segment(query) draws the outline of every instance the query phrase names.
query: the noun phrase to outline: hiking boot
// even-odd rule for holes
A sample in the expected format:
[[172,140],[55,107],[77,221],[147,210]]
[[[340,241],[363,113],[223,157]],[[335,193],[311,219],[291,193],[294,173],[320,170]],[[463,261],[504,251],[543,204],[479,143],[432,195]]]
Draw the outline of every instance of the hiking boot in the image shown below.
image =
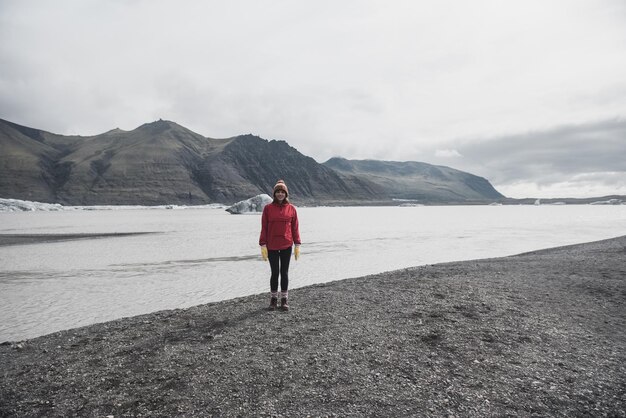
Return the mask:
[[281,310],[286,311],[290,310],[289,309],[288,303],[288,299],[284,297],[282,297],[281,300],[281,307],[280,305]]
[[272,297],[270,301],[270,303],[269,310],[272,311],[276,310],[277,306],[277,297]]

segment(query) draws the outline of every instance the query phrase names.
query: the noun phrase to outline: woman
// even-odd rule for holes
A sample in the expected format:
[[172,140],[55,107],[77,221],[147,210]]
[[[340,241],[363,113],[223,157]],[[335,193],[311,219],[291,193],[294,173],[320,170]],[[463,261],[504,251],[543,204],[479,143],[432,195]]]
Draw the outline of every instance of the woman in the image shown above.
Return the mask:
[[281,309],[285,311],[289,310],[288,301],[288,271],[292,248],[295,242],[295,260],[299,258],[301,242],[296,208],[288,200],[288,188],[283,180],[279,180],[274,187],[273,192],[274,201],[263,208],[261,231],[259,242],[263,259],[269,261],[271,269],[270,287],[271,293],[270,305],[269,310],[277,309],[278,295],[278,277],[280,273],[281,297]]

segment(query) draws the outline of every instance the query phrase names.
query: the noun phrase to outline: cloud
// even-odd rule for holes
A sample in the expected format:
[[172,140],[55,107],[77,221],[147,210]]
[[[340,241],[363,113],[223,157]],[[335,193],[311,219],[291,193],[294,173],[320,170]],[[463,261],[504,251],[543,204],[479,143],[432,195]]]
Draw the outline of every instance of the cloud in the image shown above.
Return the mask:
[[453,158],[462,157],[462,155],[455,149],[439,149],[435,151],[435,155],[436,157],[447,158]]
[[[97,134],[115,127],[130,129],[159,118],[173,120],[207,137],[227,137],[250,132],[269,139],[282,139],[321,162],[333,156],[401,160],[424,160],[430,151],[436,160],[478,168],[505,184],[539,173],[546,182],[549,170],[565,170],[567,162],[561,157],[556,167],[523,146],[510,150],[528,157],[524,171],[478,159],[456,143],[466,140],[487,153],[507,150],[496,141],[487,147],[482,138],[502,138],[516,132],[544,132],[552,128],[626,116],[626,54],[622,53],[626,37],[626,3],[620,0],[597,2],[574,0],[495,2],[490,0],[433,2],[362,0],[331,1],[237,0],[226,2],[211,0],[114,0],[105,2],[96,0],[0,2],[0,118],[61,134]],[[604,158],[603,150],[588,144],[586,156]],[[568,162],[574,168],[595,164],[578,158]],[[436,154],[431,150],[456,151],[462,155]]]
[[571,180],[540,184],[533,182],[518,181],[499,185],[497,185],[497,189],[506,196],[521,198],[529,197],[538,198],[571,198],[598,197],[614,195],[626,195],[626,173],[609,173],[593,173],[589,174],[587,179],[576,176],[572,177]]
[[479,140],[466,140],[454,145],[463,156],[455,167],[461,166],[466,170],[485,176],[501,190],[506,190],[518,197],[525,197],[519,193],[532,193],[538,197],[550,197],[546,194],[555,193],[558,189],[573,196],[588,196],[626,192],[626,119],[612,119],[593,123],[563,126],[548,130]]

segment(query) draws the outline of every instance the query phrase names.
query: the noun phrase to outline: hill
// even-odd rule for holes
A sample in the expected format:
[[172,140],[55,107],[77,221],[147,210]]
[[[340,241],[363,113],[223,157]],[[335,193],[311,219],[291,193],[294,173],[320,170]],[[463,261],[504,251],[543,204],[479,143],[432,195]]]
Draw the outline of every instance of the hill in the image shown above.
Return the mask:
[[483,202],[487,199],[500,199],[504,197],[484,178],[465,172],[443,166],[437,166],[421,162],[403,162],[368,160],[349,160],[342,158],[333,158],[324,163],[324,165],[344,174],[356,176],[373,184],[384,190],[385,196],[394,199],[416,200],[433,203],[461,203],[474,201]]

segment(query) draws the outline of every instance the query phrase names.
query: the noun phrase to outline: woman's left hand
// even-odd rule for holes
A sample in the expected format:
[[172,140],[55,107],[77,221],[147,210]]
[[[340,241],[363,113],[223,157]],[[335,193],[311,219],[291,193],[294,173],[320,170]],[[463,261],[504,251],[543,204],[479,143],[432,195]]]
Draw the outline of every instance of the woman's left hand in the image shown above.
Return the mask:
[[294,256],[296,261],[299,259],[300,255],[300,245],[296,245],[295,248],[294,252]]

